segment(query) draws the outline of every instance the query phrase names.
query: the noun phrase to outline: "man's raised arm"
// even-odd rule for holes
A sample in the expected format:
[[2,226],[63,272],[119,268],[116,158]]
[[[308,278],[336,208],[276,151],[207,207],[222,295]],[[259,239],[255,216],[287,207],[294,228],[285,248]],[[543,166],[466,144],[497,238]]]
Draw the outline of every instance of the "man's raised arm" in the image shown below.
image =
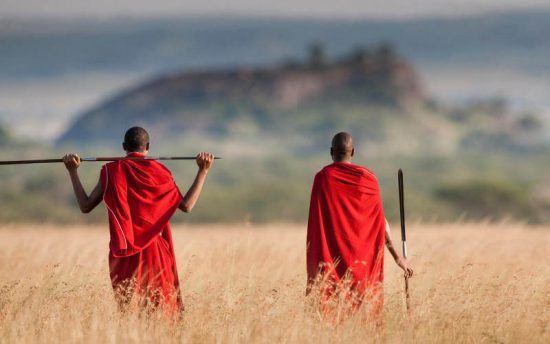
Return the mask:
[[413,270],[409,263],[403,258],[399,256],[393,245],[393,242],[391,236],[391,230],[388,222],[386,218],[385,237],[386,245],[390,253],[394,259],[397,265],[402,269],[403,269],[407,277],[411,277],[413,274]]
[[198,166],[198,171],[194,181],[192,185],[188,191],[183,198],[182,202],[180,203],[179,208],[183,211],[187,213],[191,212],[198,199],[203,187],[207,174],[209,170],[212,165],[214,157],[213,154],[203,152],[198,154],[196,158],[196,162]]
[[82,213],[89,213],[100,203],[102,199],[102,195],[103,191],[100,182],[96,185],[89,197],[88,196],[80,180],[77,170],[81,162],[80,157],[76,154],[68,154],[63,157],[63,161],[69,173],[75,195],[80,209]]

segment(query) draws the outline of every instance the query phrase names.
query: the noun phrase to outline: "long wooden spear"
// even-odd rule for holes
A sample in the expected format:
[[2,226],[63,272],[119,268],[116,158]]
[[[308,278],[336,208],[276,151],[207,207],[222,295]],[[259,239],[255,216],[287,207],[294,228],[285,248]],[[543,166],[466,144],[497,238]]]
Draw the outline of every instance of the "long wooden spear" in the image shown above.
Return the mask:
[[[398,169],[398,184],[399,194],[400,216],[401,230],[402,244],[403,256],[406,260],[407,258],[406,231],[405,224],[404,194],[403,175],[402,169]],[[405,273],[405,289],[406,307],[408,311],[410,308],[410,299],[408,277]]]
[[[137,157],[85,157],[81,158],[81,162],[94,162],[107,161],[130,160],[195,160],[197,157],[188,156],[166,157],[158,156],[160,157],[143,157],[145,158]],[[59,163],[63,162],[63,158],[57,158],[53,159],[42,159],[20,160],[16,160],[0,161],[0,165],[12,165],[29,164],[52,163]],[[214,159],[221,159],[221,157],[214,157]]]

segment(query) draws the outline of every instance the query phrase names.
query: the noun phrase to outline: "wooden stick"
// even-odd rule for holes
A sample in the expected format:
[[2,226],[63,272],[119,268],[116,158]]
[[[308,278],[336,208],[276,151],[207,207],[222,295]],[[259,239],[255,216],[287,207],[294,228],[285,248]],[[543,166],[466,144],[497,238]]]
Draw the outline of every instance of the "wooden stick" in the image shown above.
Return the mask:
[[[401,169],[399,169],[398,174],[399,203],[400,207],[400,216],[401,230],[402,244],[403,256],[406,260],[407,258],[406,233],[405,222],[404,196],[403,173]],[[408,277],[405,273],[405,287],[406,307],[408,311],[410,308],[410,303],[409,284]]]
[[[81,162],[94,162],[107,161],[130,160],[195,160],[197,157],[185,156],[181,156],[179,157],[143,157],[145,158],[137,157],[87,157],[81,158]],[[62,163],[64,159],[58,158],[54,159],[40,159],[22,160],[18,160],[0,161],[0,165],[11,165],[30,164],[53,163]],[[221,159],[221,157],[214,157],[214,159]]]

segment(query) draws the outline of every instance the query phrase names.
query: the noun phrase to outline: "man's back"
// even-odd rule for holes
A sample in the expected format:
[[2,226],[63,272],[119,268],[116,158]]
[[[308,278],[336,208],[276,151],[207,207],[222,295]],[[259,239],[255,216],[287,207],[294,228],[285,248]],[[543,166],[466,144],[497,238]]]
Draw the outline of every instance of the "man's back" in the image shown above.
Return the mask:
[[110,248],[115,256],[127,256],[135,253],[146,247],[149,242],[163,231],[167,225],[169,220],[182,201],[182,196],[169,170],[161,164],[155,161],[138,159],[145,156],[139,153],[130,153],[128,156],[139,160],[124,160],[112,162],[104,165],[101,171],[100,179],[103,191],[103,199],[108,211],[111,233],[111,239]]
[[162,304],[163,308],[171,312],[183,309],[173,243],[169,220],[177,208],[190,213],[197,201],[214,158],[212,154],[204,152],[197,154],[196,161],[198,168],[197,174],[185,197],[181,195],[169,170],[158,162],[145,159],[150,148],[149,135],[146,130],[140,127],[132,127],[125,132],[123,146],[128,158],[105,164],[102,168],[99,181],[89,196],[82,185],[77,170],[82,159],[76,154],[66,154],[63,159],[69,174],[80,210],[84,213],[90,212],[103,200],[108,212],[110,233],[109,268],[111,281],[116,299],[121,309],[125,309],[135,297],[141,305],[157,307]]
[[308,243],[307,254],[308,279],[311,283],[320,272],[327,273],[333,273],[333,278],[337,281],[343,278],[346,273],[350,273],[354,284],[362,291],[365,287],[382,281],[382,275],[385,229],[385,219],[377,179],[368,169],[349,163],[336,162],[322,169],[315,177],[311,197],[307,239]]

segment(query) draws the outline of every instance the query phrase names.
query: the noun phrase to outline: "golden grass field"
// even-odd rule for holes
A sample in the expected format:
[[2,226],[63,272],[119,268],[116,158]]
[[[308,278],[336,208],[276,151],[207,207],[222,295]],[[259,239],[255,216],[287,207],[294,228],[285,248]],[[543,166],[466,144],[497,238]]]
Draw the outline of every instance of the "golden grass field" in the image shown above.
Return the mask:
[[[337,327],[323,322],[305,306],[305,226],[294,225],[238,226],[187,226],[174,229],[176,252],[186,311],[182,322],[170,325],[155,317],[145,318],[136,314],[118,314],[113,298],[107,271],[107,228],[74,227],[0,226],[0,342],[95,342],[290,343],[302,342],[321,343],[361,343],[370,342],[409,343],[550,343],[550,228],[505,224],[461,224],[444,225],[411,225],[409,229],[410,257],[417,273],[411,282],[412,310],[408,316],[404,309],[401,274],[386,254],[384,326],[376,328],[352,318]],[[394,228],[394,241],[400,236]]]

